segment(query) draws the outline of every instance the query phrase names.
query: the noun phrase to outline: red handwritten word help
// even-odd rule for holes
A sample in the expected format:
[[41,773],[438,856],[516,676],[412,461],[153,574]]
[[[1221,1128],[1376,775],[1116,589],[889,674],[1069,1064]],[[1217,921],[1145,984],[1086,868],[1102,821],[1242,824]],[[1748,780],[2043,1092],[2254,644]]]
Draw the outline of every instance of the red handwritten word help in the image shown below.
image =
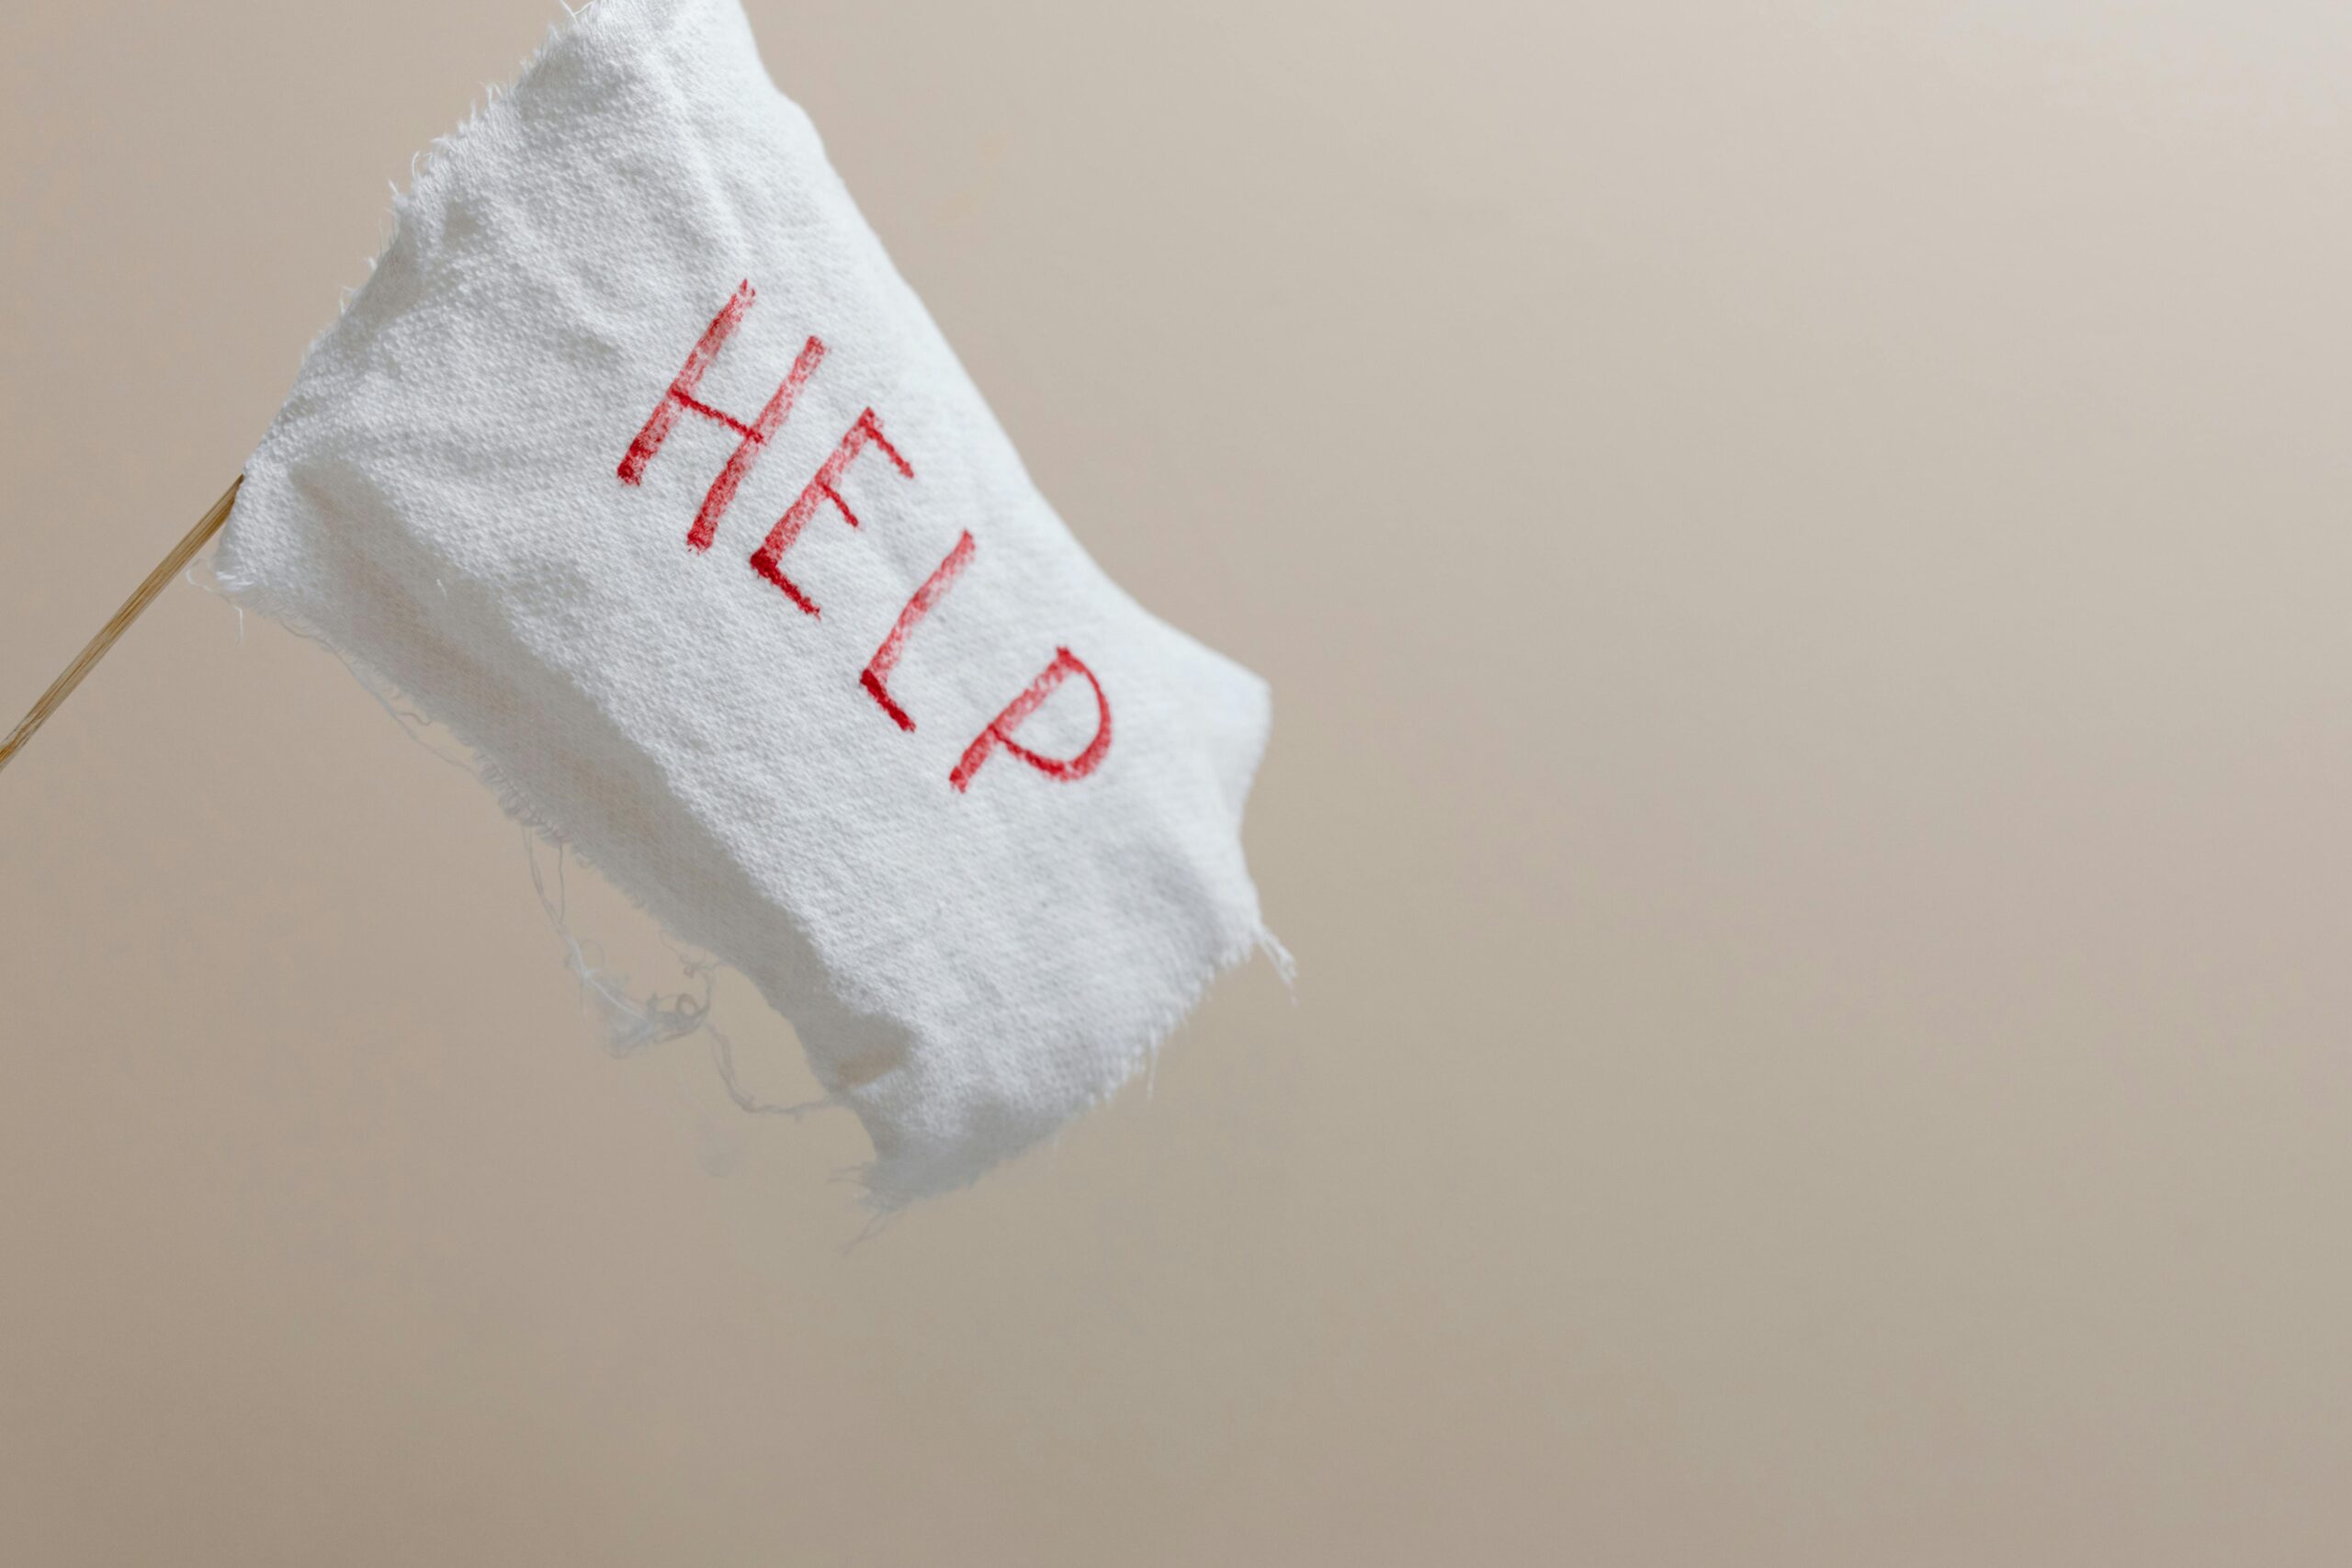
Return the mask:
[[[685,537],[695,552],[707,551],[733,499],[829,352],[820,337],[809,335],[782,382],[755,418],[747,423],[697,397],[703,377],[757,298],[746,279],[709,323],[624,455],[616,472],[623,483],[637,486],[684,412],[719,423],[741,439],[707,491]],[[1080,780],[1100,766],[1113,740],[1111,705],[1092,671],[1067,648],[1059,648],[1044,671],[984,726],[950,773],[949,783],[957,793],[967,792],[982,765],[1001,749],[1051,779]],[[861,522],[841,491],[852,468],[869,448],[877,449],[903,479],[913,480],[916,468],[886,434],[876,412],[865,407],[750,558],[751,568],[805,615],[820,616],[820,606],[783,570],[783,558],[820,508],[829,503],[853,529]],[[914,732],[916,721],[892,694],[887,682],[912,633],[971,564],[978,545],[967,529],[901,609],[888,636],[862,670],[858,682],[901,731]],[[1071,675],[1082,676],[1096,699],[1095,735],[1075,756],[1059,760],[1022,746],[1013,737],[1023,722]]]

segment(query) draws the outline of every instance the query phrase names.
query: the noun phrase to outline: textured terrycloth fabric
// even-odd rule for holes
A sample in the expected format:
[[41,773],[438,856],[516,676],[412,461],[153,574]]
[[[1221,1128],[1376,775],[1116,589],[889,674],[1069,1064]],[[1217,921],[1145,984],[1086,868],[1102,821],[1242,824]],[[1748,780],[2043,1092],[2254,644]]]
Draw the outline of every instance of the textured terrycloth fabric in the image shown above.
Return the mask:
[[216,568],[239,600],[313,631],[471,747],[514,811],[560,834],[684,941],[740,969],[796,1025],[821,1083],[864,1119],[876,1150],[868,1188],[886,1205],[965,1182],[1119,1085],[1185,1014],[1216,973],[1269,942],[1238,840],[1244,801],[1267,734],[1268,694],[1260,679],[1146,614],[1092,564],[1032,483],[984,401],[854,205],[804,114],[769,83],[736,0],[603,0],[558,29],[515,85],[430,152],[372,276],[314,347],[251,463]]

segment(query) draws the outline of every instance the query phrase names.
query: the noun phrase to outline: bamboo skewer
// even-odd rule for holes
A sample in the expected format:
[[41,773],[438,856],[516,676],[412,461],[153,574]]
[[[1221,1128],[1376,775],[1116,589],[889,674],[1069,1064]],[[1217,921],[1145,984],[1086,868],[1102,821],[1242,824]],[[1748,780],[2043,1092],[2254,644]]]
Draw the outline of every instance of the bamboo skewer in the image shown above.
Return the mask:
[[0,768],[4,768],[131,624],[220,528],[230,513],[242,480],[242,474],[163,559],[78,655],[54,681],[0,747]]

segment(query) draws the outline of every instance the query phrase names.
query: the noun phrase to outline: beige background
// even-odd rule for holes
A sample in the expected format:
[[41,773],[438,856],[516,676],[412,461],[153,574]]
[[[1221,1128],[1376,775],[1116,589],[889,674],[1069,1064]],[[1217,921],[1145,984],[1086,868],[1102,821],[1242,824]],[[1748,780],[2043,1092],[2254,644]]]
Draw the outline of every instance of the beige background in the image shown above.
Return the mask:
[[[1105,566],[1160,613],[1272,676],[1278,724],[1248,832],[1270,914],[1305,965],[1295,1009],[1263,964],[1226,983],[1142,1085],[1035,1156],[854,1247],[853,1121],[750,1122],[725,1105],[697,1043],[616,1063],[591,1042],[511,828],[481,788],[402,736],[324,652],[184,587],[163,600],[0,784],[0,1559],[12,1563],[2321,1564],[2352,1557],[2352,827],[2349,13],[2338,5],[2064,0],[975,6],[752,0],[763,47],[1062,508]],[[231,6],[13,0],[0,15],[1,708],[11,718],[230,477],[381,231],[387,182],[537,41],[552,0],[248,0]],[[582,876],[574,913],[642,983],[678,981],[657,933]],[[763,1090],[808,1089],[789,1032],[738,983],[721,999]]]

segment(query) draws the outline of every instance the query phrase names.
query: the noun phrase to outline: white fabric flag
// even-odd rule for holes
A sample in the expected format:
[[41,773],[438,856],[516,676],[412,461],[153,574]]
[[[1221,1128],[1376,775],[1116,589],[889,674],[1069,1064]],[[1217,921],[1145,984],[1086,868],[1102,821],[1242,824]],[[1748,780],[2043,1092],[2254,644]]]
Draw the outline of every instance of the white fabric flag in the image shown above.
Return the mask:
[[1098,570],[1035,487],[981,397],[830,168],[810,121],[768,81],[737,0],[602,0],[559,28],[516,83],[428,154],[372,276],[308,355],[288,400],[252,458],[216,564],[228,592],[319,636],[471,747],[516,813],[561,835],[677,936],[741,971],[795,1024],[828,1095],[860,1113],[876,1147],[868,1191],[888,1205],[965,1182],[1123,1083],[1224,968],[1271,944],[1238,840],[1243,806],[1268,730],[1268,693],[1260,679],[1148,615]]

